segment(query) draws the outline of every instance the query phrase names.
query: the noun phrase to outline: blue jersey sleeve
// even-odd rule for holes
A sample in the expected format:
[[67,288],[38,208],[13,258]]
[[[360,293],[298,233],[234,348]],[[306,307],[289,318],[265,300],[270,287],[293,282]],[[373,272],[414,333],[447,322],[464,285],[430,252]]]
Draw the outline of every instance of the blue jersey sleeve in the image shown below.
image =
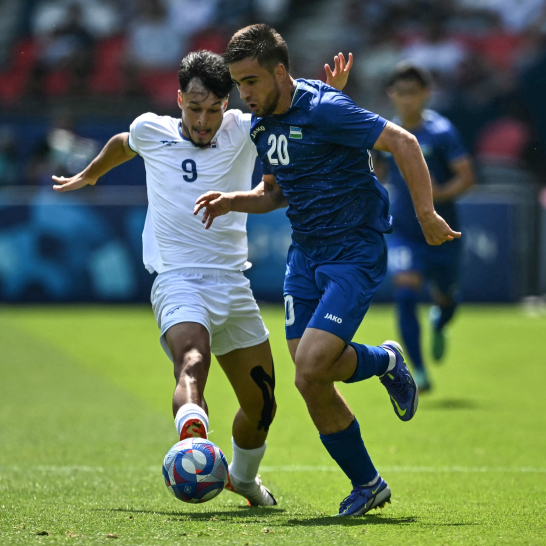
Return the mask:
[[322,96],[315,109],[314,122],[321,131],[321,137],[326,141],[336,144],[365,149],[372,149],[388,121],[380,116],[359,107],[349,97],[337,91],[337,93],[328,93]]
[[272,174],[271,171],[270,166],[262,161],[261,160],[262,171],[263,175],[268,175]]
[[467,155],[467,151],[463,144],[458,130],[450,123],[448,129],[442,134],[441,143],[441,148],[448,163],[450,163]]

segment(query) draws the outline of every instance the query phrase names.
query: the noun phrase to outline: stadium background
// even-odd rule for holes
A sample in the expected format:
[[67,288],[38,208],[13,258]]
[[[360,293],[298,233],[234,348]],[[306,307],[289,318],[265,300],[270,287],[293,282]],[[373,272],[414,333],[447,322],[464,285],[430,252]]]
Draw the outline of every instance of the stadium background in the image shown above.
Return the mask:
[[[141,264],[141,234],[146,208],[145,174],[140,157],[107,174],[96,187],[58,196],[51,189],[51,174],[71,175],[83,168],[113,134],[126,130],[133,119],[147,110],[179,117],[176,101],[178,60],[188,51],[200,48],[221,52],[234,29],[256,21],[267,22],[279,30],[289,44],[294,77],[323,78],[323,67],[339,51],[355,53],[355,63],[346,92],[360,105],[391,119],[393,113],[384,93],[385,80],[398,60],[410,59],[434,72],[435,84],[431,105],[455,122],[473,156],[478,173],[478,187],[459,202],[464,228],[465,260],[462,290],[465,301],[514,301],[546,293],[546,3],[542,0],[423,0],[315,1],[305,0],[23,0],[16,2],[0,1],[0,302],[147,302],[152,279]],[[257,299],[279,302],[290,230],[282,210],[273,214],[249,217],[250,259],[254,265],[249,274]],[[387,280],[376,300],[389,301],[391,288]],[[229,106],[246,109],[234,91]]]

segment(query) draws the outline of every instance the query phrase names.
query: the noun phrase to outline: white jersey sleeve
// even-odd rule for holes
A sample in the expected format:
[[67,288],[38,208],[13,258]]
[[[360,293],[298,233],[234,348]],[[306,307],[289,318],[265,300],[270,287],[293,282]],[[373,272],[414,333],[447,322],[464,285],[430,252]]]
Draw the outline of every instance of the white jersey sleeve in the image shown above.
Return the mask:
[[236,120],[237,124],[241,129],[244,133],[246,137],[250,140],[250,132],[252,115],[244,113],[239,110],[232,110],[236,115]]

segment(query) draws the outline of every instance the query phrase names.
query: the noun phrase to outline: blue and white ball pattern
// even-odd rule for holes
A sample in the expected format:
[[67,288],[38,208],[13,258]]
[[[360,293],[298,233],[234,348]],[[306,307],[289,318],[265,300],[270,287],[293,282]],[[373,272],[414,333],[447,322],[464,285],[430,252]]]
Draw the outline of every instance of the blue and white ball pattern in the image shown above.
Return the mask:
[[194,503],[200,503],[208,501],[217,496],[224,488],[228,475],[228,465],[224,455],[218,446],[208,440],[200,438],[190,438],[179,442],[172,447],[165,457],[162,470],[167,487],[177,498],[185,502]]

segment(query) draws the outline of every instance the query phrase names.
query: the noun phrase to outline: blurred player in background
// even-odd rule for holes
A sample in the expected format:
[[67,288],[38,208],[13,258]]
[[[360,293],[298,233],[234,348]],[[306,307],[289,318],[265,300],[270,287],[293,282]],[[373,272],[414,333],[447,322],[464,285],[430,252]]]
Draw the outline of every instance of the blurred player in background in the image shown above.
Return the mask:
[[[161,334],[160,343],[173,363],[176,382],[172,405],[176,428],[181,440],[190,437],[207,437],[209,422],[204,392],[213,352],[234,390],[240,405],[233,424],[233,455],[227,488],[246,497],[250,505],[275,505],[277,500],[263,485],[257,473],[266,448],[266,437],[276,409],[274,368],[267,331],[243,271],[249,267],[245,213],[238,213],[222,219],[207,233],[192,212],[197,196],[209,190],[223,191],[250,190],[257,151],[250,137],[251,115],[237,110],[226,111],[229,93],[233,85],[227,66],[221,56],[205,51],[188,54],[182,61],[178,75],[179,83],[178,104],[182,112],[180,118],[144,113],[132,123],[129,133],[115,135],[85,170],[70,178],[53,176],[55,191],[64,192],[95,184],[99,178],[115,167],[139,155],[144,158],[149,206],[143,234],[143,260],[148,271],[158,273],[151,294],[152,305]],[[334,72],[326,65],[328,81],[343,88],[351,66],[342,56],[335,58]]]
[[[384,154],[388,168],[392,203],[391,212],[394,218],[394,233],[389,239],[389,267],[393,275],[399,329],[407,352],[414,366],[414,377],[420,391],[430,390],[431,385],[424,363],[420,340],[420,325],[416,309],[423,283],[428,282],[434,305],[429,312],[432,331],[432,358],[438,362],[445,354],[445,328],[453,317],[457,306],[457,286],[460,268],[461,240],[454,240],[450,245],[428,246],[416,215],[410,192],[402,174],[392,154]],[[434,205],[439,214],[446,220],[453,229],[460,229],[454,201],[474,184],[474,174],[470,159],[461,141],[459,134],[450,121],[434,111],[425,108],[430,92],[430,77],[424,70],[408,63],[401,63],[396,69],[390,81],[388,94],[395,106],[399,116],[394,121],[416,137],[428,166],[431,177]]]
[[386,272],[387,256],[384,234],[391,230],[388,196],[374,174],[370,150],[374,148],[391,152],[403,171],[428,242],[437,245],[460,236],[434,210],[428,170],[415,137],[381,117],[359,108],[345,95],[319,81],[294,79],[290,76],[288,48],[280,35],[267,25],[253,25],[237,32],[232,38],[224,55],[241,96],[252,110],[251,138],[255,142],[264,170],[263,182],[252,191],[231,193],[209,192],[197,200],[195,214],[204,207],[203,222],[210,228],[214,219],[231,211],[265,213],[288,205],[287,215],[291,222],[293,243],[289,249],[284,289],[286,309],[286,333],[289,349],[296,366],[296,385],[304,399],[325,448],[351,481],[354,490],[340,505],[339,516],[361,515],[387,502],[391,495],[388,485],[378,474],[364,445],[356,418],[334,385],[334,381],[355,382],[378,376],[388,392],[396,415],[403,421],[410,421],[417,408],[417,390],[397,342],[386,341],[380,347],[351,342]]

